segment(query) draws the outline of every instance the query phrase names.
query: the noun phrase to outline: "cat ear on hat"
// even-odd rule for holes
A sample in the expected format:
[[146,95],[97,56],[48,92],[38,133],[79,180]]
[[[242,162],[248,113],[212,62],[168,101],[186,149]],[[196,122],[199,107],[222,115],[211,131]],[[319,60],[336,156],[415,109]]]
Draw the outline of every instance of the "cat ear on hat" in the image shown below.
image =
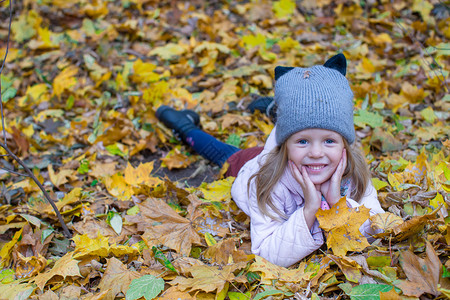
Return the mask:
[[325,62],[324,66],[329,68],[334,69],[338,71],[343,75],[345,76],[346,74],[347,62],[345,57],[342,53],[338,53],[340,54],[335,55]]
[[277,79],[279,78],[286,73],[295,68],[293,67],[289,67],[277,66],[275,69],[275,80],[279,80]]

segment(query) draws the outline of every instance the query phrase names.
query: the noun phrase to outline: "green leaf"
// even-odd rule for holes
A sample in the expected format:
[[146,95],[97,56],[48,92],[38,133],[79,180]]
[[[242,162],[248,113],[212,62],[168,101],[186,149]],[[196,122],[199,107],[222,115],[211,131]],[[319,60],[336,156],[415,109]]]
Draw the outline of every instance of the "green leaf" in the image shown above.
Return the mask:
[[7,284],[13,282],[15,278],[15,271],[11,269],[3,269],[0,273],[0,283],[3,284]]
[[442,277],[445,278],[449,278],[450,276],[450,272],[444,265],[443,267],[443,272]]
[[230,135],[226,141],[227,144],[232,145],[239,148],[240,146],[241,140],[240,136],[233,133],[233,134]]
[[379,292],[388,292],[393,289],[393,286],[388,285],[376,284],[363,284],[361,285],[355,286],[348,295],[350,296],[351,300],[379,300],[380,298]]
[[363,127],[366,125],[368,125],[373,128],[380,127],[383,125],[383,118],[380,114],[366,111],[367,110],[359,110],[355,116],[354,119],[355,124],[359,127]]
[[83,159],[80,161],[80,165],[78,169],[77,170],[78,173],[81,174],[85,174],[89,172],[89,161],[87,159]]
[[117,212],[113,212],[112,211],[108,212],[107,220],[106,220],[107,222],[119,236],[121,232],[123,224],[122,218]]
[[259,300],[269,296],[278,295],[283,295],[289,297],[295,295],[289,292],[284,292],[280,290],[268,290],[257,294],[253,299],[254,300]]
[[155,246],[153,246],[152,249],[153,252],[156,260],[158,261],[168,269],[177,273],[178,273],[170,261],[164,254],[164,253]]
[[105,147],[108,152],[113,155],[117,155],[122,157],[126,157],[128,155],[122,151],[119,147],[118,143],[114,143],[116,144],[109,145]]
[[245,293],[245,294],[241,292],[228,292],[228,296],[230,300],[246,300],[251,299],[251,292],[249,291]]
[[420,113],[428,123],[433,124],[437,117],[436,116],[432,108],[430,107],[428,107],[426,108],[420,112]]
[[250,284],[254,283],[256,281],[260,280],[261,278],[259,274],[255,272],[248,272],[246,275],[247,279]]
[[31,224],[36,226],[36,227],[40,228],[41,224],[42,224],[41,220],[36,217],[32,216],[33,215],[23,214],[19,214],[19,215]]
[[130,216],[137,215],[139,212],[139,207],[140,206],[136,205],[127,210],[127,215],[132,215]]
[[164,288],[164,281],[162,278],[158,278],[152,275],[145,275],[141,277],[133,280],[130,285],[126,293],[126,300],[134,300],[143,297],[148,300],[153,299],[160,294],[160,293]]
[[52,228],[47,228],[49,229],[44,229],[41,234],[41,241],[43,245],[44,243],[45,239],[52,234],[55,230]]
[[386,182],[382,181],[377,178],[372,178],[372,183],[375,188],[377,191],[387,186],[388,186],[390,185]]

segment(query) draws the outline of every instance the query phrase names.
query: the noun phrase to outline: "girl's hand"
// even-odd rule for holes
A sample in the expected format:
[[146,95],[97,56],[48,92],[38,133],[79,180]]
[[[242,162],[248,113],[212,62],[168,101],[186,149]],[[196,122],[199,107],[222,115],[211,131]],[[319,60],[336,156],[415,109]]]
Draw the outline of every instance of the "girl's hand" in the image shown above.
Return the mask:
[[298,168],[292,161],[289,161],[289,167],[294,177],[300,185],[303,191],[305,201],[304,212],[304,216],[310,230],[315,220],[315,215],[321,205],[321,192],[317,190],[315,186],[309,177],[304,167],[302,167],[301,172]]
[[330,206],[332,206],[338,202],[341,197],[340,192],[340,188],[343,174],[347,165],[347,160],[346,149],[343,149],[342,156],[340,161],[334,173],[331,178],[320,186],[320,190],[322,194],[325,198]]

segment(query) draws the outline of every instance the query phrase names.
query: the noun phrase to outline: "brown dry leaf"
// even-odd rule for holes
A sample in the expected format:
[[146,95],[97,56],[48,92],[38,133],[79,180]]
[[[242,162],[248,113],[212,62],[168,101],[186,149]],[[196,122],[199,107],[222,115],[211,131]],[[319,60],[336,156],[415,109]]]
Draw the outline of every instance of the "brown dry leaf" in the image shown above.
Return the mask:
[[128,270],[126,265],[125,265],[119,260],[113,257],[107,260],[107,267],[104,273],[98,286],[101,292],[107,291],[103,299],[106,300],[111,300],[115,299],[116,295],[121,292],[125,294],[129,287],[131,281],[142,276],[137,272],[132,270]]
[[69,182],[70,179],[70,181],[75,180],[77,179],[75,170],[66,169],[62,169],[57,175],[55,172],[52,165],[50,164],[49,163],[48,168],[48,169],[50,180],[56,187],[59,187],[64,184]]
[[349,208],[347,205],[345,196],[329,210],[319,210],[316,214],[318,220],[321,228],[328,232],[327,242],[327,246],[332,249],[334,254],[338,256],[345,256],[348,251],[361,251],[366,248],[369,244],[366,239],[359,230],[360,226],[369,218],[369,209],[364,206],[361,206],[357,208]]
[[427,240],[426,253],[426,257],[423,259],[417,256],[409,250],[405,251],[400,254],[400,264],[408,279],[396,285],[398,287],[402,290],[405,295],[419,297],[424,293],[428,293],[437,297],[440,293],[438,290],[438,284],[441,277],[442,265],[436,253],[431,244]]
[[163,162],[162,166],[166,166],[169,170],[188,167],[193,161],[193,157],[192,156],[188,156],[180,152],[180,150],[176,148],[175,148],[167,154],[164,158],[161,158],[162,164]]
[[171,287],[166,290],[159,296],[155,299],[164,300],[171,300],[175,299],[180,300],[193,300],[197,299],[195,298],[188,293],[186,292],[179,291],[177,287]]
[[221,265],[225,265],[232,262],[232,253],[236,251],[236,238],[229,238],[221,241],[216,244],[209,247],[204,254],[205,258],[211,259],[211,262],[220,264]]
[[36,257],[37,256],[24,257],[21,253],[17,253],[16,266],[16,274],[17,278],[27,278],[38,275],[47,265],[47,260],[40,254]]
[[376,214],[370,217],[372,229],[377,230],[383,230],[383,232],[377,235],[377,237],[387,235],[391,233],[395,227],[402,224],[403,223],[403,219],[402,218],[391,213],[387,212],[387,213]]
[[233,125],[235,125],[239,126],[239,128],[245,127],[246,128],[250,128],[251,126],[250,121],[250,117],[248,116],[243,116],[241,115],[228,113],[220,118],[222,127],[222,129],[226,129]]
[[159,200],[155,198],[150,198],[139,205],[140,212],[146,223],[146,229],[142,237],[150,248],[155,245],[163,244],[165,246],[175,250],[179,253],[184,255],[189,256],[192,244],[202,245],[202,240],[192,225],[191,221],[178,215],[171,207],[162,200]]
[[393,287],[389,292],[380,292],[380,300],[401,300],[402,298],[395,290]]
[[111,176],[116,173],[116,170],[117,162],[113,162],[105,163],[95,162],[95,163],[92,168],[92,171],[89,172],[89,175],[94,177],[97,178],[101,178],[109,176]]
[[190,292],[200,290],[206,292],[212,292],[216,291],[219,293],[223,290],[227,283],[232,282],[237,277],[232,273],[243,268],[248,264],[245,262],[239,263],[225,266],[222,270],[214,266],[195,266],[190,269],[190,272],[193,278],[186,278],[178,276],[173,280],[168,283],[177,287],[179,290],[184,291],[189,290]]
[[33,280],[34,282],[40,290],[43,290],[47,282],[55,276],[64,278],[68,277],[81,276],[80,271],[78,266],[79,260],[73,259],[73,252],[70,252],[65,255],[56,261],[55,265],[49,271],[40,274],[36,276]]
[[401,241],[420,232],[423,228],[428,222],[438,220],[440,216],[437,216],[437,213],[440,208],[435,209],[432,213],[421,216],[416,216],[409,220],[393,228],[395,235],[396,240]]

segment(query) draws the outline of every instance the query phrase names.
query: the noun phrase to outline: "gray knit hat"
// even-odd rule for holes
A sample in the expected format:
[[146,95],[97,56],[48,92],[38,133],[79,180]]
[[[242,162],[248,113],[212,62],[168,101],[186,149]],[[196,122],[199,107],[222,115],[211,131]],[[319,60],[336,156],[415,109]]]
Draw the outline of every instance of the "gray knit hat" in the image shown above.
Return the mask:
[[344,54],[338,54],[330,59],[323,65],[316,65],[308,68],[292,67],[275,67],[275,101],[277,105],[276,138],[277,143],[281,144],[293,134],[304,129],[317,128],[331,130],[341,134],[350,144],[354,142],[355,136],[353,117],[353,94],[346,78],[346,60]]

